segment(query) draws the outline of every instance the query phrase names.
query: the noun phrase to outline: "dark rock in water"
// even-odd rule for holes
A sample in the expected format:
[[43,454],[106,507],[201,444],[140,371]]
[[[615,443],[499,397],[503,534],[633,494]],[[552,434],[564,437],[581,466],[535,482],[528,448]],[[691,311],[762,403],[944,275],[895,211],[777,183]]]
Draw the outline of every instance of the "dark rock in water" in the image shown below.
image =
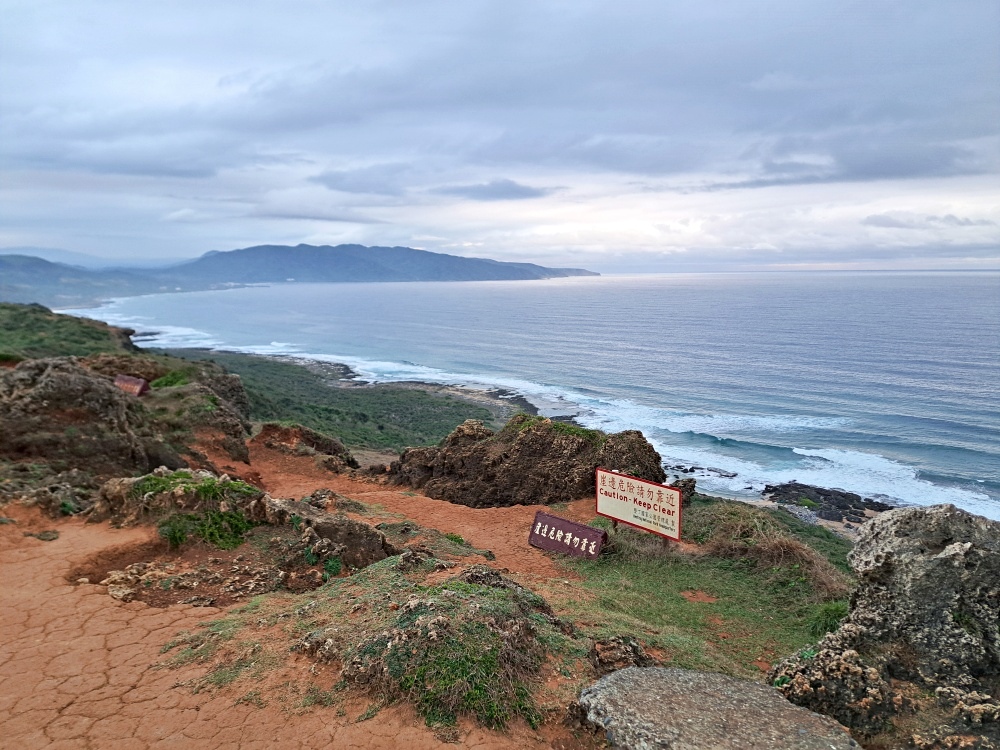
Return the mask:
[[604,732],[613,747],[632,750],[651,750],[655,748],[674,750],[742,750],[753,747],[774,750],[845,750],[859,747],[843,727],[832,720],[791,704],[774,689],[764,685],[718,674],[676,669],[632,667],[611,673],[581,692],[578,705],[591,726]]
[[916,709],[909,696],[933,693],[952,696],[952,710],[934,735],[948,748],[951,735],[970,735],[984,739],[982,744],[961,746],[990,747],[986,742],[1000,743],[1000,705],[994,697],[1000,688],[1000,523],[948,506],[893,509],[866,522],[848,559],[859,578],[849,614],[837,631],[824,637],[815,648],[782,661],[767,676],[793,702],[833,717],[854,730],[870,736],[885,730],[896,717]]
[[497,507],[545,504],[575,500],[595,492],[595,471],[598,466],[626,473],[661,484],[665,479],[659,455],[638,431],[627,431],[610,435],[518,414],[499,432],[495,433],[476,420],[467,420],[436,447],[407,449],[390,467],[389,482],[418,488],[431,497],[474,507]]
[[588,654],[588,659],[595,669],[598,675],[602,676],[611,672],[629,667],[648,667],[655,666],[656,662],[652,657],[648,656],[640,644],[632,638],[624,636],[615,636],[608,639],[596,641]]
[[779,485],[766,485],[763,491],[763,497],[784,505],[801,505],[814,508],[821,519],[840,521],[846,516],[861,519],[854,522],[859,523],[865,519],[865,511],[883,512],[894,507],[882,502],[863,498],[855,493],[834,489],[822,488],[793,481]]

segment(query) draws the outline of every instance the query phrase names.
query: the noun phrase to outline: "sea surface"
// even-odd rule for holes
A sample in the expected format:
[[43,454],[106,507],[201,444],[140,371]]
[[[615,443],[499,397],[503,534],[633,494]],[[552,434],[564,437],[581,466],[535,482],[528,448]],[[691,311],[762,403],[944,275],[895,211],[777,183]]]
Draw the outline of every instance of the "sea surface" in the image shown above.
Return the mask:
[[527,397],[545,415],[573,416],[582,425],[612,431],[638,428],[654,444],[668,466],[700,467],[693,472],[702,491],[736,497],[757,497],[765,485],[794,480],[905,504],[949,503],[1000,520],[1000,273],[857,273],[716,274],[586,277],[545,281],[352,284],[287,284],[119,299],[97,309],[72,312],[138,329],[142,346],[219,348],[345,363],[370,381],[416,380],[509,390]]

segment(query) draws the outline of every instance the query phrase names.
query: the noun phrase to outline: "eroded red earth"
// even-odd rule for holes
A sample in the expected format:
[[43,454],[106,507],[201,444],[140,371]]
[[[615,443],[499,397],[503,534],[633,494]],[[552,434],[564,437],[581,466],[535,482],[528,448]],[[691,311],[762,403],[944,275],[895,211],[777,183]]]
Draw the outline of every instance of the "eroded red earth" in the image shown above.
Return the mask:
[[[358,748],[532,748],[577,746],[567,730],[550,725],[537,732],[520,723],[504,733],[491,732],[466,721],[460,725],[457,740],[445,744],[406,703],[383,708],[373,720],[355,721],[369,703],[362,697],[337,711],[321,707],[291,712],[274,703],[262,706],[236,702],[240,695],[228,690],[193,692],[188,684],[205,674],[204,664],[171,669],[158,667],[163,646],[180,632],[221,615],[219,608],[178,604],[157,607],[138,601],[123,603],[108,596],[103,585],[77,582],[156,552],[161,543],[150,528],[113,529],[106,524],[86,524],[80,519],[53,521],[28,508],[11,505],[2,510],[17,523],[0,525],[0,745],[5,748],[150,750],[172,748]],[[322,487],[407,517],[419,525],[462,535],[473,547],[494,551],[494,566],[519,574],[523,580],[565,578],[567,573],[527,543],[527,531],[536,509],[527,507],[477,510],[430,499],[409,491],[353,480],[321,470],[311,458],[284,454],[252,445],[251,465],[235,464],[205,446],[210,459],[232,475],[254,480],[274,496],[300,498]],[[315,664],[307,658],[292,655],[269,679],[292,681],[315,674]],[[586,517],[593,501],[585,500],[566,509],[569,517]],[[59,538],[48,542],[27,534],[56,530]]]

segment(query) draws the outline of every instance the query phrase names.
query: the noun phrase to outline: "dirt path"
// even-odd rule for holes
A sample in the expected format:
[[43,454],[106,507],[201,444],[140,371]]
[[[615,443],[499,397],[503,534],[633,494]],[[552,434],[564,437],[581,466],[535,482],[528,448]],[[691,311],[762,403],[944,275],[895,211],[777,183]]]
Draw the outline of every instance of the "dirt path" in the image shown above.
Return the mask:
[[[331,709],[318,708],[292,715],[275,706],[236,705],[231,691],[194,694],[183,682],[203,675],[203,665],[174,670],[156,668],[162,646],[176,634],[217,616],[221,610],[178,605],[157,609],[138,602],[124,604],[108,597],[103,586],[68,582],[67,575],[74,566],[97,553],[111,554],[123,545],[139,545],[150,538],[150,529],[117,530],[76,520],[53,522],[25,509],[10,506],[3,511],[19,521],[0,528],[0,746],[14,748],[69,748],[131,750],[170,748],[415,748],[476,748],[480,750],[551,747],[551,743],[522,724],[503,735],[463,723],[458,744],[441,742],[407,704],[385,708],[373,720],[357,723],[352,719],[363,709],[340,717]],[[252,466],[275,496],[301,497],[323,486],[405,516],[422,525],[460,534],[475,546],[494,551],[497,565],[521,574],[548,578],[567,575],[525,541],[535,508],[473,510],[382,486],[353,481],[318,469],[311,459],[255,449]],[[313,662],[291,656],[284,672],[290,676],[306,673]],[[23,534],[57,528],[60,538],[46,542]],[[571,514],[586,515],[583,505]]]

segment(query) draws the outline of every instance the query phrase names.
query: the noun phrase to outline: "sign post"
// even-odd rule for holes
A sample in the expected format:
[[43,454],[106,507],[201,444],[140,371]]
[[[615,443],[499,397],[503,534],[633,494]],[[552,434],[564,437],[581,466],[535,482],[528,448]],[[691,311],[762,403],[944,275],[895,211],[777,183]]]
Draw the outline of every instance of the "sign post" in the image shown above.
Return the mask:
[[597,514],[658,535],[665,538],[680,542],[681,532],[681,491],[676,488],[658,484],[620,473],[598,468],[596,472],[596,510]]

